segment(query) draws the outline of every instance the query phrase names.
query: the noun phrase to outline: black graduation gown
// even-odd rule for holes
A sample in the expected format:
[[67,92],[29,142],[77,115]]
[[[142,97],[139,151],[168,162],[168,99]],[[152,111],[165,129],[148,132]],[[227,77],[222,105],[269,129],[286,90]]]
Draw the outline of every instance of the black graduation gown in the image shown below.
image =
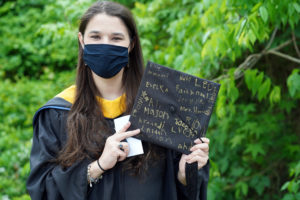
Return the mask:
[[[183,186],[177,179],[178,165],[181,155],[173,150],[166,150],[166,159],[149,167],[149,175],[142,182],[136,177],[130,176],[127,172],[122,170],[122,162],[118,162],[115,167],[103,174],[103,178],[90,189],[87,179],[87,165],[93,161],[86,159],[76,163],[67,169],[63,169],[58,165],[50,161],[56,157],[58,152],[66,142],[66,122],[67,114],[71,106],[69,102],[59,97],[55,97],[36,112],[33,121],[34,133],[30,161],[30,166],[31,170],[26,185],[27,189],[32,199],[35,200],[45,199],[50,200],[58,200],[62,199],[71,200],[82,200],[87,199],[92,200],[96,199],[103,200],[157,200],[161,199],[166,200],[174,200],[189,199],[188,191],[191,191],[188,186]],[[196,199],[201,200],[206,199],[206,194],[209,172],[209,163],[197,172],[198,176],[198,181],[193,187],[196,191]],[[107,119],[109,124],[113,124],[112,119]]]

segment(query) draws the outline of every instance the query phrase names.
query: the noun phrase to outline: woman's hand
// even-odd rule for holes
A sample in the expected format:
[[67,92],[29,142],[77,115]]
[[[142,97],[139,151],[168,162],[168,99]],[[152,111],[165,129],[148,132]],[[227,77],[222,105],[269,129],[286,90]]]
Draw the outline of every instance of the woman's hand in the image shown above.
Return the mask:
[[128,122],[120,131],[111,136],[107,138],[103,152],[99,159],[99,162],[101,166],[104,170],[107,170],[113,168],[118,161],[122,161],[125,160],[129,152],[129,147],[127,142],[120,142],[127,138],[136,135],[140,133],[140,129],[138,129],[131,131],[126,131],[130,126],[130,122]]
[[182,184],[186,185],[185,164],[188,163],[190,164],[196,162],[198,163],[198,169],[202,168],[207,162],[209,157],[209,140],[210,139],[202,137],[204,138],[201,138],[204,143],[203,144],[199,138],[194,141],[195,143],[195,145],[189,150],[193,152],[188,155],[182,154],[179,164],[178,179]]

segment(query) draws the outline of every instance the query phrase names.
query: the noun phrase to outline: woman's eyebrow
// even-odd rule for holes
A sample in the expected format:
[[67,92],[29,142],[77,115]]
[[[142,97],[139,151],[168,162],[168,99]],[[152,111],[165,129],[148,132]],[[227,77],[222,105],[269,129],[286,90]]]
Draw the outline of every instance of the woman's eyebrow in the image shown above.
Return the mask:
[[[119,32],[114,32],[112,33],[111,34],[111,35],[116,36],[126,37],[125,36],[123,33]],[[93,30],[88,33],[89,34],[102,34],[102,32],[101,31]]]
[[100,31],[93,30],[88,33],[89,34],[101,34],[101,31]]
[[115,32],[111,34],[114,36],[120,36],[124,37],[126,36],[122,33],[118,32]]

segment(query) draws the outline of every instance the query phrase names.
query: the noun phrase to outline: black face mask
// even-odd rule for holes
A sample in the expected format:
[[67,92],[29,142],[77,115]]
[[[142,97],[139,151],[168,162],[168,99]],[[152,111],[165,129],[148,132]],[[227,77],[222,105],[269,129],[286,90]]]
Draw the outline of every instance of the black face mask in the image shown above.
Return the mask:
[[105,44],[87,44],[84,46],[83,53],[83,59],[85,63],[94,73],[103,78],[110,78],[114,76],[118,73],[120,72],[120,70],[128,64],[128,49],[129,48],[120,46]]

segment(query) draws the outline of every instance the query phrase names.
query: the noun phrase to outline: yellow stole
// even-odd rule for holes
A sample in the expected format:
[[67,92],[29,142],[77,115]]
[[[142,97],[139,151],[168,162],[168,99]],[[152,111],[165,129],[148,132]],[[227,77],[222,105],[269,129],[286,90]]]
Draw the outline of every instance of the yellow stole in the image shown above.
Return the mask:
[[[96,98],[98,101],[100,103],[102,112],[105,118],[108,118],[113,119],[119,116],[125,112],[126,108],[126,97],[125,92],[123,95],[113,100],[108,100],[97,96]],[[74,85],[72,85],[57,95],[56,96],[64,99],[72,104],[73,104],[75,100],[76,86]]]

